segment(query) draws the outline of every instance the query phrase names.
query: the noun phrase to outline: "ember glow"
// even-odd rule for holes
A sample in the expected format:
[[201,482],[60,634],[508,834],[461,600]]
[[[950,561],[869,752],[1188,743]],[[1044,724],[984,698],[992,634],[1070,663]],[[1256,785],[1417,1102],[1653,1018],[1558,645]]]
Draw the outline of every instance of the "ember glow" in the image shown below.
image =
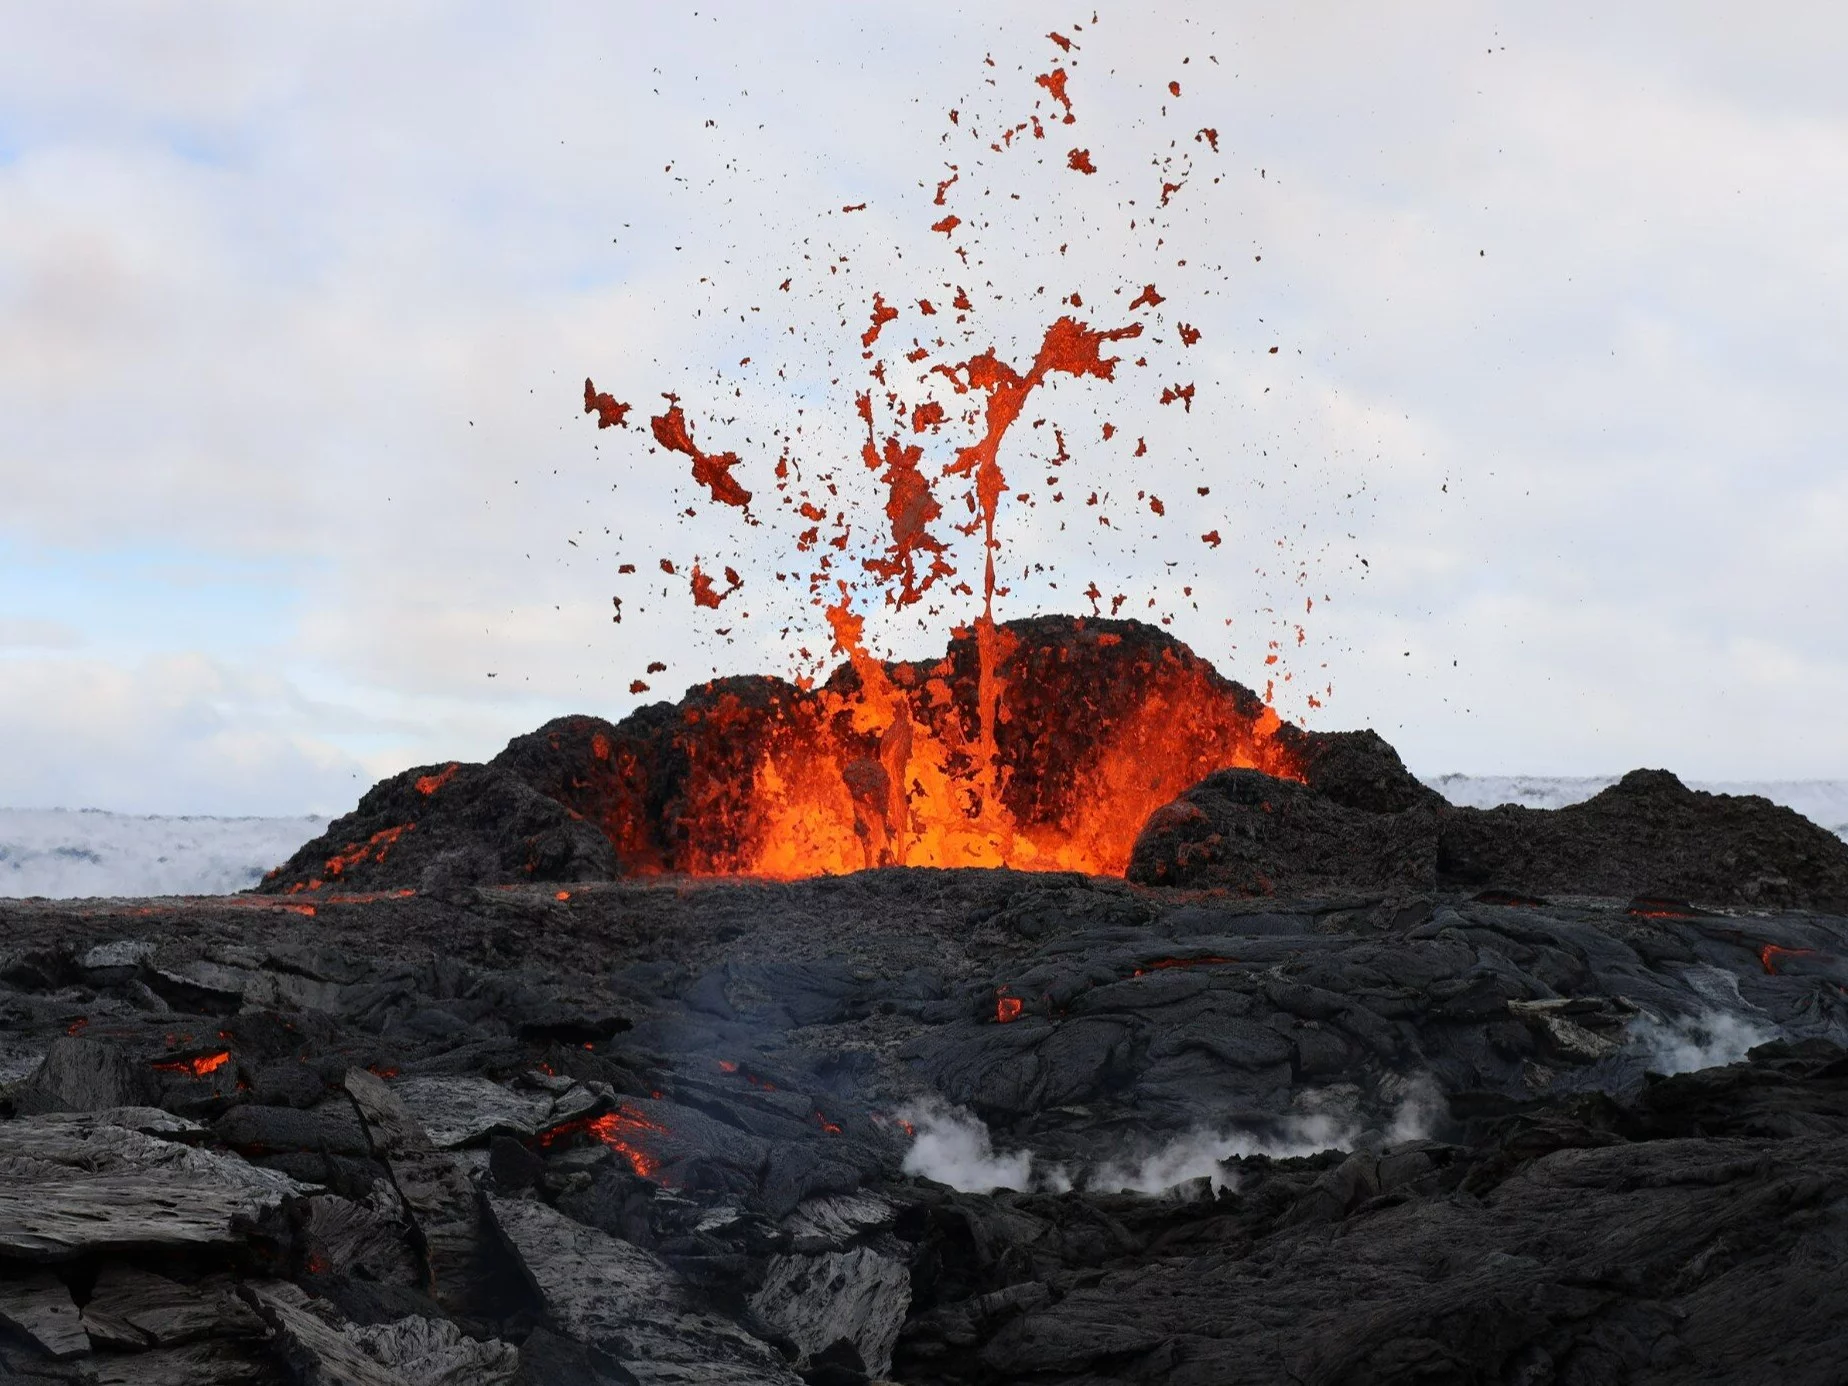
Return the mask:
[[205,1077],[223,1067],[230,1059],[230,1052],[226,1050],[198,1056],[168,1060],[156,1061],[151,1065],[155,1071],[186,1074],[198,1078]]
[[1815,956],[1817,950],[1802,948],[1791,948],[1767,943],[1760,949],[1759,958],[1765,972],[1770,975],[1777,975],[1779,970],[1776,961],[1780,957],[1792,957]]
[[579,1118],[549,1129],[539,1136],[540,1143],[548,1147],[571,1135],[587,1134],[601,1141],[624,1158],[636,1174],[645,1178],[655,1178],[660,1166],[659,1158],[642,1147],[640,1137],[645,1134],[668,1134],[666,1127],[626,1108],[620,1108],[593,1118]]

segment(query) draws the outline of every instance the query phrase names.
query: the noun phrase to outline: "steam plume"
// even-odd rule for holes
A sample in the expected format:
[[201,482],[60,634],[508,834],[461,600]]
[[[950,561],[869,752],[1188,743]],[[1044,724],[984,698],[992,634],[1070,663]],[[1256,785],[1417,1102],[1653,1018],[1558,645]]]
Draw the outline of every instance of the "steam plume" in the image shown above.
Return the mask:
[[963,1191],[991,1193],[998,1189],[1026,1190],[1034,1186],[1031,1154],[1025,1150],[1002,1154],[995,1152],[989,1130],[973,1113],[935,1101],[922,1101],[900,1113],[916,1127],[915,1139],[900,1168]]
[[1744,1058],[1750,1049],[1775,1038],[1775,1033],[1742,1016],[1713,1009],[1694,1016],[1661,1019],[1645,1014],[1632,1021],[1629,1027],[1633,1045],[1640,1048],[1649,1069],[1669,1076],[1734,1063]]
[[[1215,1190],[1236,1186],[1236,1176],[1223,1166],[1228,1159],[1258,1155],[1284,1159],[1355,1146],[1365,1134],[1348,1095],[1306,1094],[1299,1111],[1268,1131],[1194,1129],[1150,1151],[1100,1163],[1075,1180],[1063,1166],[1038,1163],[1029,1151],[997,1152],[988,1128],[973,1113],[932,1100],[917,1104],[902,1113],[916,1128],[915,1140],[902,1165],[902,1170],[972,1193],[1003,1189],[1065,1192],[1076,1182],[1092,1192],[1131,1192],[1155,1195],[1205,1177]],[[1404,1082],[1401,1097],[1385,1132],[1374,1135],[1390,1145],[1426,1137],[1444,1110],[1443,1098],[1428,1076],[1419,1075]]]

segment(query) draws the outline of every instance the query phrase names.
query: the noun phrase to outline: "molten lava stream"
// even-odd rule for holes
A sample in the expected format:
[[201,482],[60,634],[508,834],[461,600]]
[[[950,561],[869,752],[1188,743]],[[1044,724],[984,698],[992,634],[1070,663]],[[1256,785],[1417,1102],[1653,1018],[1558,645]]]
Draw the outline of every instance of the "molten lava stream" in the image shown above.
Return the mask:
[[[991,783],[974,775],[982,749],[964,737],[962,720],[942,677],[906,690],[876,659],[854,659],[860,687],[847,693],[824,688],[813,720],[783,722],[764,740],[736,802],[689,792],[687,819],[705,829],[687,867],[694,874],[795,879],[889,865],[1016,868],[1121,875],[1148,815],[1217,769],[1246,767],[1289,778],[1302,777],[1285,746],[1274,737],[1281,721],[1268,707],[1254,716],[1193,675],[1143,690],[1140,701],[1113,720],[1091,720],[1076,699],[1078,726],[1034,728],[1026,723],[1040,708],[1012,709],[1005,682],[997,707],[1004,734]],[[1039,691],[1035,703],[1061,700],[1057,689]],[[1049,763],[1026,766],[1029,755]]]
[[229,1051],[220,1051],[210,1054],[170,1060],[154,1061],[151,1066],[155,1071],[178,1073],[202,1078],[222,1068],[231,1058]]

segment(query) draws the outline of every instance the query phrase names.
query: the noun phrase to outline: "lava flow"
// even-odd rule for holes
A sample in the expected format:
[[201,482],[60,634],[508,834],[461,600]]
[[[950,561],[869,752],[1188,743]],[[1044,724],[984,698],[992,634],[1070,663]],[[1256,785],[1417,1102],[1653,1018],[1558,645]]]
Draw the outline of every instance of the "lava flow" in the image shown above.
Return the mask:
[[204,1077],[224,1066],[230,1059],[230,1051],[218,1051],[211,1053],[192,1057],[152,1062],[154,1071],[186,1074],[195,1077]]
[[541,1145],[548,1147],[567,1136],[582,1133],[591,1135],[618,1153],[628,1162],[635,1174],[645,1178],[655,1177],[661,1161],[637,1145],[637,1133],[668,1134],[665,1127],[625,1108],[619,1108],[595,1117],[576,1118],[546,1130],[538,1138]]

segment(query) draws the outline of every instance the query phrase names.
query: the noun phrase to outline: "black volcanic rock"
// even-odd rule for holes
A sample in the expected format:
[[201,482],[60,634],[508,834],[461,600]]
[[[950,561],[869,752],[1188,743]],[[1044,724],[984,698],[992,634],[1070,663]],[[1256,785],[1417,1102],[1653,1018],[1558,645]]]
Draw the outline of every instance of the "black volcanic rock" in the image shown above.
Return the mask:
[[1689,790],[1667,770],[1636,770],[1587,801],[1556,810],[1536,810],[1510,805],[1488,810],[1454,809],[1444,815],[1436,862],[1441,881],[1452,886],[1493,886],[1540,895],[1661,896],[1719,905],[1848,909],[1848,843],[1793,811],[1758,796],[1734,796]]
[[413,889],[436,890],[468,885],[520,881],[563,883],[612,879],[617,863],[608,839],[599,830],[509,772],[493,766],[453,763],[408,770],[376,784],[350,813],[334,821],[323,834],[302,847],[256,888],[274,894],[329,886],[355,892]]
[[1413,809],[1437,810],[1449,807],[1445,800],[1407,770],[1396,750],[1373,730],[1321,733],[1286,727],[1283,736],[1295,751],[1305,783],[1320,796],[1342,806],[1375,814],[1394,814]]
[[[1431,890],[1436,884],[1437,813],[1426,805],[1395,812],[1375,812],[1345,804],[1311,787],[1247,770],[1222,770],[1151,815],[1134,848],[1127,875],[1130,881],[1145,885],[1226,889],[1234,894],[1320,897],[1359,893],[1400,895]],[[1374,787],[1362,781],[1363,797]]]
[[36,1071],[30,1076],[15,1097],[15,1107],[22,1115],[81,1112],[136,1106],[153,1099],[155,1087],[151,1073],[134,1063],[117,1045],[85,1038],[61,1036],[53,1041]]
[[[72,1027],[115,1050],[111,1073],[158,1072],[160,1106],[19,1114],[28,1078],[0,1085],[0,1379],[275,1385],[307,1379],[503,1382],[894,1380],[917,1386],[1174,1382],[1839,1382],[1847,1375],[1848,918],[1809,912],[1634,912],[1621,903],[1487,903],[1439,888],[1381,908],[1362,898],[1244,900],[1069,874],[891,869],[801,882],[633,881],[409,895],[320,894],[311,918],[290,898],[0,903],[0,999],[9,1057],[49,1053]],[[135,971],[204,979],[181,1012],[149,1001]],[[1293,783],[1307,813],[1362,813]],[[57,1086],[56,1104],[103,1101],[84,1081]],[[327,1085],[272,1078],[285,1063]],[[1248,773],[1230,797],[1266,792]]]
[[1450,806],[1406,773],[1391,748],[1371,732],[1326,734],[1308,743],[1306,785],[1245,771],[1221,771],[1151,814],[1133,852],[1127,878],[1140,884],[1225,889],[1241,895],[1396,894],[1439,887],[1494,892],[1511,902],[1561,895],[1689,901],[1706,906],[1848,908],[1848,844],[1795,812],[1757,796],[1720,795],[1688,790],[1668,771],[1638,770],[1584,803],[1552,811],[1509,806],[1486,810]]

